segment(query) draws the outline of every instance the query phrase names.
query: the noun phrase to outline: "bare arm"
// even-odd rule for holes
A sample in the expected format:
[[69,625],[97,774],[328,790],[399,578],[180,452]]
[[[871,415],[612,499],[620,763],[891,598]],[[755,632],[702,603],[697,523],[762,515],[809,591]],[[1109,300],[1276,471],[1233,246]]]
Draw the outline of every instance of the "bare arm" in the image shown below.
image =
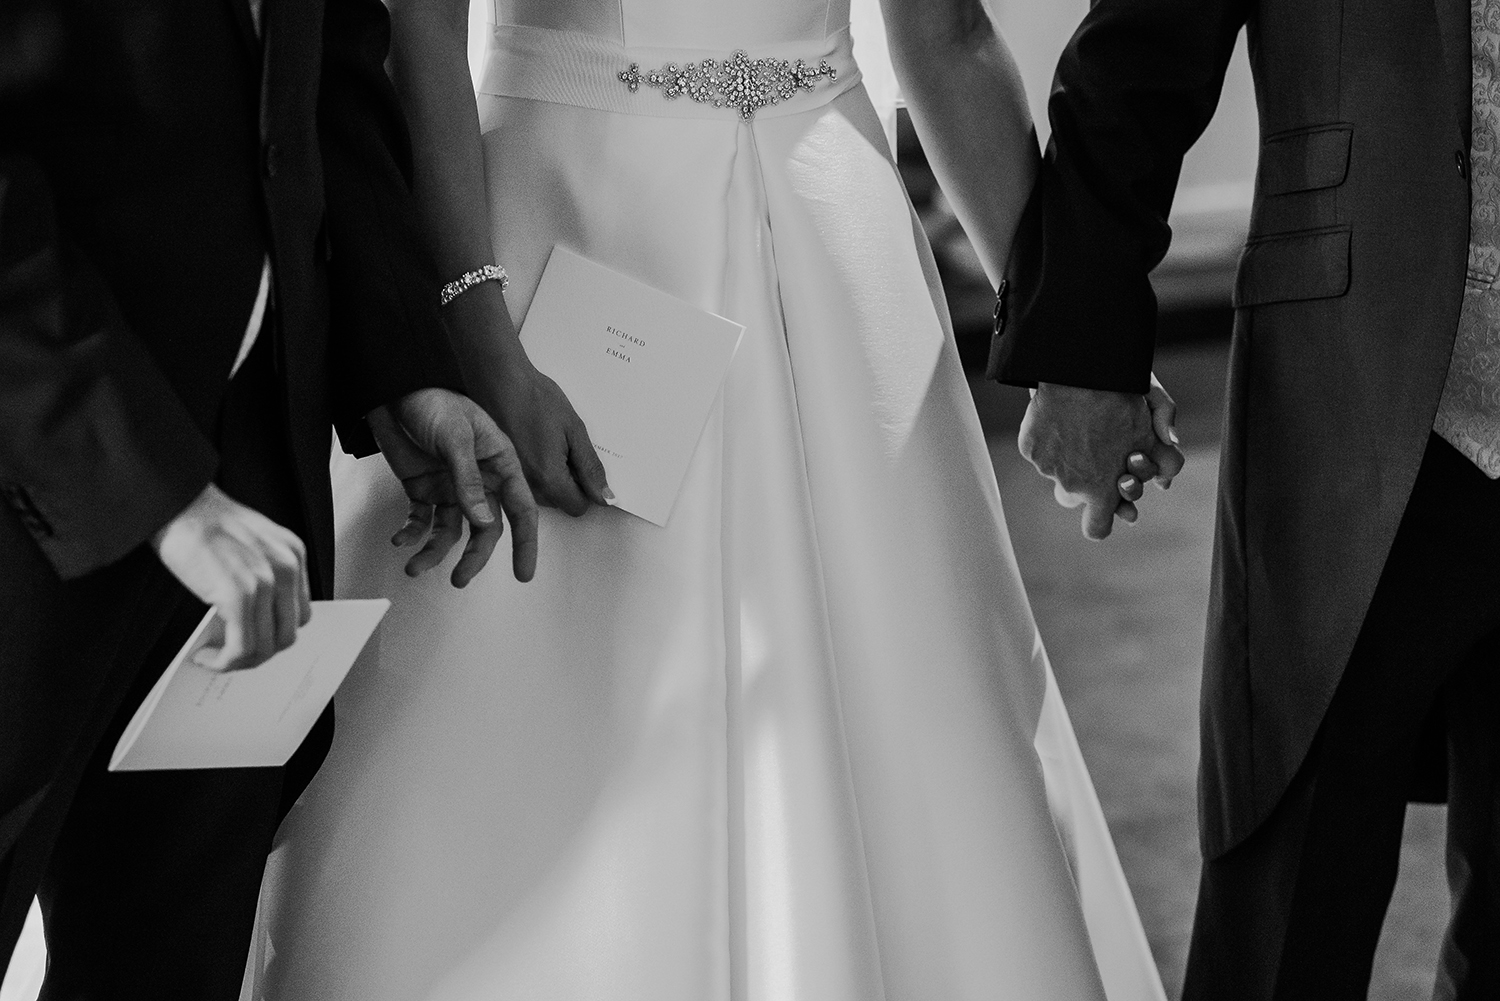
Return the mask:
[[[998,285],[1007,268],[1016,231],[1037,180],[1040,160],[1024,89],[1010,53],[998,35],[982,0],[882,0],[892,57],[924,149],[938,179],[976,249],[992,283]],[[1020,433],[1021,452],[1056,483],[1059,502],[1083,507],[1083,532],[1093,539],[1108,536],[1115,516],[1134,522],[1145,479],[1156,478],[1168,485],[1183,461],[1170,425],[1175,411],[1170,398],[1157,383],[1150,398],[1043,385],[1032,403]],[[1092,437],[1081,432],[1080,409],[1096,415],[1117,434]]]
[[892,59],[923,148],[944,191],[975,248],[992,283],[997,285],[1004,273],[1014,235],[1037,176],[1039,156],[1034,130],[1021,79],[1010,53],[996,31],[982,0],[881,0]]
[[[393,79],[411,128],[414,163],[414,189],[431,249],[445,282],[493,261],[494,253],[478,112],[467,61],[468,0],[391,0]],[[554,382],[537,372],[525,354],[498,282],[485,282],[460,295],[444,309],[471,395],[493,416],[514,443],[538,500],[577,515],[608,496],[603,470],[581,421]]]
[[[468,0],[394,0],[389,4],[392,22],[391,66],[393,79],[413,136],[415,193],[434,257],[445,281],[491,261],[492,252],[478,114],[467,61]],[[485,285],[464,295],[465,303],[485,302],[490,309],[469,311],[494,313],[499,305],[498,286]]]

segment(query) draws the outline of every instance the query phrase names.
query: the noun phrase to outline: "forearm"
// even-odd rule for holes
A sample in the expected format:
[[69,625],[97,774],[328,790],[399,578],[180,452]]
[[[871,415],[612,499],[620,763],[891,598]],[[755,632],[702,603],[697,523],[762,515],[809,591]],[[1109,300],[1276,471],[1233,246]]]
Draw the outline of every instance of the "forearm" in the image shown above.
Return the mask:
[[1171,233],[1167,221],[1183,158],[1211,119],[1238,33],[1246,20],[1250,0],[1111,0],[1094,6],[1062,53],[1049,102],[1052,134],[1025,236],[1013,253],[1009,323],[992,356],[992,371],[1003,381],[1023,385],[1048,382],[1099,390],[1144,393],[1149,386],[1156,322],[1156,301],[1148,275],[1166,253]]
[[1039,158],[1033,125],[1018,69],[980,0],[882,0],[893,62],[924,150],[936,176],[994,284],[1000,283],[1019,221],[1036,178]]
[[[433,256],[445,281],[493,261],[494,255],[478,116],[467,60],[467,3],[462,0],[396,0],[391,6],[393,29],[392,64],[394,81],[411,129],[414,155],[414,189],[421,221]],[[500,285],[489,281],[467,291],[444,310],[472,396],[493,413],[492,394],[505,367],[524,357]]]
[[329,361],[334,372],[334,412],[341,442],[357,455],[375,449],[364,420],[367,413],[422,388],[440,387],[462,391],[464,380],[437,302],[441,284],[412,192],[412,156],[409,130],[385,67],[390,49],[390,18],[381,0],[326,0],[318,120],[324,175],[325,219],[331,251],[328,261],[331,300]]

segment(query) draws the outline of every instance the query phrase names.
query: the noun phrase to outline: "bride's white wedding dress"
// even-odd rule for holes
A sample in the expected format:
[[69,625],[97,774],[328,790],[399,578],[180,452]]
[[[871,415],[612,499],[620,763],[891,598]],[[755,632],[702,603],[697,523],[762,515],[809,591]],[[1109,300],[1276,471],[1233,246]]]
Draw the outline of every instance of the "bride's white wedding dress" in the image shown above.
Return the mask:
[[[847,0],[516,0],[501,4],[479,95],[497,258],[511,273],[510,307],[521,319],[554,243],[746,325],[746,334],[665,530],[613,509],[575,519],[544,512],[537,580],[517,585],[501,559],[462,592],[438,572],[409,581],[387,539],[404,518],[405,496],[381,459],[335,460],[341,594],[394,599],[387,622],[338,697],[338,733],[330,759],[284,827],[268,876],[247,994],[272,1000],[828,1001],[1022,999],[1153,1001],[1162,991],[1017,574],[989,457],[956,353],[931,259],[851,54]],[[618,74],[736,52],[836,69],[745,121],[738,111],[623,83]]]

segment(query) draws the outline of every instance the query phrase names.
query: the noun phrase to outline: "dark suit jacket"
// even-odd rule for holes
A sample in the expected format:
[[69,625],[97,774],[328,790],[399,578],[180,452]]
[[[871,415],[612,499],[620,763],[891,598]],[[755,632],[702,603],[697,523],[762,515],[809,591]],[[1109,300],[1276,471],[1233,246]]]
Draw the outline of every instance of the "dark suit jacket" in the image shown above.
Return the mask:
[[1166,220],[1183,155],[1209,123],[1238,31],[1247,27],[1260,118],[1261,148],[1250,236],[1239,266],[1203,689],[1201,824],[1206,855],[1216,858],[1248,835],[1275,805],[1305,755],[1351,651],[1418,470],[1444,383],[1462,298],[1468,238],[1469,8],[1465,0],[1099,0],[1062,55],[1050,103],[1053,136],[1013,261],[1009,326],[993,346],[992,365],[1002,380],[1025,385],[1042,381],[1135,393],[1147,389],[1156,306],[1147,277],[1169,244]]
[[390,26],[380,0],[267,0],[262,46],[243,0],[145,0],[130,4],[17,0],[0,9],[0,486],[0,728],[0,886],[10,848],[102,698],[112,666],[149,648],[175,585],[145,543],[217,474],[216,421],[268,252],[275,268],[273,348],[317,596],[331,590],[333,520],[327,466],[332,422],[345,442],[371,446],[362,414],[424,386],[462,387],[437,307],[438,280],[426,256],[409,189],[410,155],[405,126],[383,68]]

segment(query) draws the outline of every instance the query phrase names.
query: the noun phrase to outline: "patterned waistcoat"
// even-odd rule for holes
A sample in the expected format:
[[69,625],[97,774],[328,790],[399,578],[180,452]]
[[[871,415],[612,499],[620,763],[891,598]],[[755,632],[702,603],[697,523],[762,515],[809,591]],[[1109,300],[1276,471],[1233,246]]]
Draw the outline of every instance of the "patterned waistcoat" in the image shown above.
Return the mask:
[[1500,280],[1500,159],[1500,23],[1500,0],[1472,0],[1472,133],[1470,163],[1471,206],[1470,245],[1464,299],[1451,363],[1433,429],[1463,453],[1491,478],[1500,478]]

